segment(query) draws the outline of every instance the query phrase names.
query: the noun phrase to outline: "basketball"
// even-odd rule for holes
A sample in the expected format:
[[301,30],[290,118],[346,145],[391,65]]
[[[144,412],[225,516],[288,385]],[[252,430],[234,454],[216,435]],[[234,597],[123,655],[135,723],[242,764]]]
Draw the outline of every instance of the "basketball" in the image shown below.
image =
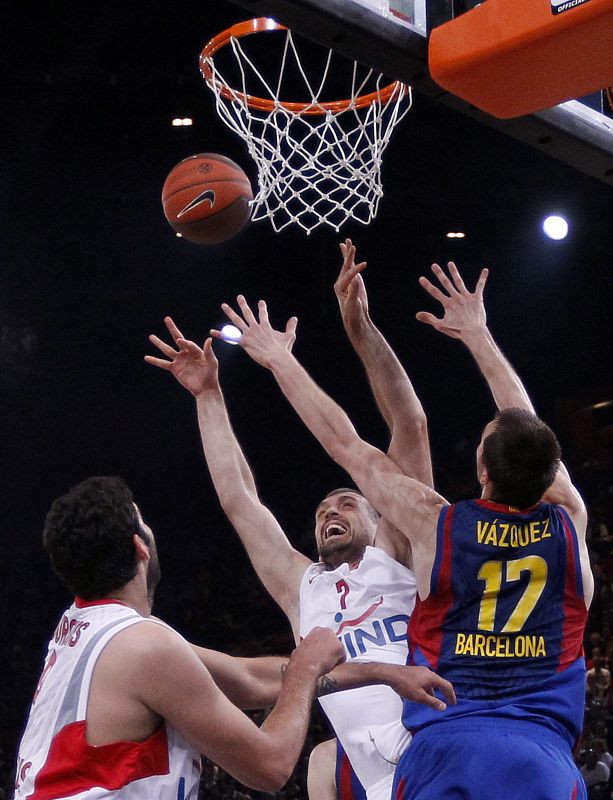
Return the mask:
[[252,188],[248,177],[239,165],[227,157],[211,153],[201,153],[187,157],[173,167],[168,174],[162,187],[162,203],[165,217],[173,229],[191,242],[207,245],[215,244],[228,240],[238,233],[248,222],[250,215],[249,201],[253,199]]

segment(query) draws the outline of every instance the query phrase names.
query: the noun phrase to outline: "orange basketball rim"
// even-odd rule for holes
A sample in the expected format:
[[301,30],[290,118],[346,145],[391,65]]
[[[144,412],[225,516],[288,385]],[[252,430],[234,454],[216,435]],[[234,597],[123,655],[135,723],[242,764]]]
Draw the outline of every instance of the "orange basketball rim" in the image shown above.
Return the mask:
[[[401,81],[394,81],[380,90],[365,94],[355,98],[324,102],[290,102],[265,98],[243,93],[222,83],[219,92],[227,101],[238,99],[253,109],[266,112],[271,112],[280,107],[295,114],[318,115],[343,112],[349,108],[361,109],[375,102],[385,102],[396,93],[401,96],[409,90]],[[253,34],[274,31],[287,31],[286,27],[269,18],[261,17],[236,24],[216,35],[204,46],[199,59],[201,73],[209,85],[220,79],[214,76],[210,63],[212,56],[235,39],[239,39]]]

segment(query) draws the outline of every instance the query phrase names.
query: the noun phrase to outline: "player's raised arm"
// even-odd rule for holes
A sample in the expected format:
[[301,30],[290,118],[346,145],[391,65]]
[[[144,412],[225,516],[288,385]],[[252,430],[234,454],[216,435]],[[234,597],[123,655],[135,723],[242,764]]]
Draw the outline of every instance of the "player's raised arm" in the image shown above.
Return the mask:
[[494,340],[488,327],[483,295],[489,272],[485,268],[481,272],[473,293],[468,290],[455,264],[451,261],[448,265],[449,277],[438,264],[432,264],[432,270],[440,284],[440,288],[423,276],[419,280],[420,285],[443,307],[443,317],[439,318],[428,312],[420,312],[416,315],[418,320],[430,325],[445,335],[461,340],[472,354],[486,381],[498,409],[517,407],[536,413],[523,383]]
[[388,454],[400,467],[404,473],[428,485],[433,486],[432,468],[426,416],[421,403],[405,370],[382,333],[373,322],[369,312],[368,297],[361,273],[366,266],[366,262],[355,263],[356,248],[349,238],[339,245],[344,259],[341,270],[334,286],[345,331],[364,368],[375,399],[390,431],[391,438]]
[[144,356],[146,361],[170,372],[196,399],[199,426],[205,456],[214,486],[223,509],[237,532],[262,583],[287,616],[297,637],[299,624],[298,602],[300,580],[311,561],[293,548],[273,514],[260,500],[253,474],[232,428],[218,378],[218,363],[212,349],[212,339],[207,339],[202,348],[184,338],[171,318],[164,320],[176,347],[171,346],[154,335],[149,338],[165,357]]
[[[417,319],[433,327],[442,333],[462,341],[470,351],[486,381],[498,409],[520,408],[535,414],[535,409],[520,377],[499,348],[487,326],[487,319],[483,296],[488,274],[488,269],[482,270],[474,291],[468,290],[455,264],[451,261],[448,265],[449,275],[437,264],[432,265],[432,270],[439,282],[440,288],[424,277],[420,277],[420,285],[442,306],[443,314],[441,319],[428,312],[418,312]],[[544,496],[545,500],[564,506],[571,515],[580,538],[584,539],[587,522],[587,514],[584,503],[579,493],[572,483],[566,467],[560,462],[555,480]]]
[[[238,301],[243,317],[226,304],[221,306],[229,318],[242,332],[240,344],[253,359],[271,371],[284,394],[307,426],[332,458],[347,471],[372,505],[410,539],[416,558],[416,549],[426,550],[429,555],[421,558],[416,573],[420,594],[427,595],[430,566],[428,556],[433,556],[432,532],[435,528],[440,508],[446,501],[429,487],[405,475],[391,458],[360,438],[345,412],[326,394],[320,389],[287,348],[287,341],[295,336],[297,318],[290,319],[284,332],[274,330],[269,323],[265,301],[259,301],[259,321],[255,316],[243,296],[239,294]],[[210,331],[217,338],[221,338],[220,331]]]
[[[385,338],[373,322],[369,312],[368,296],[361,272],[366,268],[366,262],[355,263],[355,247],[349,238],[339,245],[343,256],[343,263],[334,287],[346,333],[363,366],[378,407],[385,420],[390,433],[390,441],[387,452],[404,473],[432,487],[433,478],[426,416],[408,375]],[[410,548],[406,546],[407,541],[385,517],[381,517],[377,530],[376,543],[398,560],[407,565],[412,563]]]

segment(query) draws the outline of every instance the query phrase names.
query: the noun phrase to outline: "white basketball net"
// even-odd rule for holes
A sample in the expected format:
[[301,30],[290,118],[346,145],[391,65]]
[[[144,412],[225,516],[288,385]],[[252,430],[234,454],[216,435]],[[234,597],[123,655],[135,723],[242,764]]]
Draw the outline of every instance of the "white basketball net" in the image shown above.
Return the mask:
[[[242,137],[257,165],[259,190],[252,203],[252,222],[268,218],[277,233],[291,224],[297,224],[308,234],[319,225],[330,225],[336,232],[350,218],[367,225],[376,215],[383,192],[381,181],[382,155],[389,142],[392,131],[412,106],[411,87],[396,82],[388,98],[378,94],[390,83],[381,75],[353,64],[349,101],[345,110],[332,111],[325,108],[322,98],[332,72],[332,51],[328,53],[323,72],[316,85],[310,80],[300,59],[292,33],[284,30],[285,41],[278,75],[274,81],[265,79],[245,52],[240,38],[231,37],[226,49],[233,52],[240,74],[235,88],[224,78],[211,55],[204,60],[213,75],[206,83],[215,95],[217,111],[224,123]],[[289,68],[304,81],[308,106],[297,111],[291,109],[279,99],[283,78]],[[267,111],[248,106],[246,96],[256,94],[250,88],[255,80],[259,96],[271,100],[274,105]],[[356,99],[371,91],[376,93],[372,101],[362,108],[356,106]],[[226,99],[222,93],[223,87],[230,96]],[[318,114],[306,113],[314,109],[320,110]]]

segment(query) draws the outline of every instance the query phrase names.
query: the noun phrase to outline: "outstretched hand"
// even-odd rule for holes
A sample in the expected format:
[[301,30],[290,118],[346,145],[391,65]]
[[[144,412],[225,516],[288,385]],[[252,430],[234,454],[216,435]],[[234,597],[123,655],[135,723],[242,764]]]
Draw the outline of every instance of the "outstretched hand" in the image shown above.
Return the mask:
[[[297,318],[292,316],[288,321],[284,332],[273,329],[269,321],[266,303],[262,299],[258,303],[259,320],[251,309],[243,295],[237,295],[237,301],[241,314],[237,313],[226,303],[221,304],[221,308],[229,319],[242,333],[238,343],[254,361],[268,368],[275,354],[287,352],[291,353],[296,336]],[[224,338],[220,330],[211,329],[211,336],[215,338]]]
[[150,335],[149,339],[167,359],[146,355],[144,358],[146,362],[172,373],[179,383],[196,397],[206,389],[218,386],[218,361],[212,349],[212,338],[207,338],[202,348],[190,340],[186,340],[170,316],[164,319],[167,328],[177,348],[175,349],[154,334]]
[[346,239],[340,246],[343,259],[342,267],[334,285],[334,289],[339,305],[344,325],[348,333],[357,333],[361,325],[368,317],[368,299],[364,282],[360,273],[366,266],[366,262],[355,263],[356,248],[350,239]]
[[417,312],[416,319],[430,325],[439,331],[453,338],[463,339],[471,333],[481,330],[486,326],[486,314],[483,299],[483,293],[489,272],[485,268],[481,272],[473,293],[469,292],[454,262],[448,262],[449,278],[438,264],[432,264],[432,271],[437,278],[443,290],[439,289],[425,277],[420,277],[419,283],[432,297],[440,302],[443,308],[443,318],[438,318],[428,312]]

